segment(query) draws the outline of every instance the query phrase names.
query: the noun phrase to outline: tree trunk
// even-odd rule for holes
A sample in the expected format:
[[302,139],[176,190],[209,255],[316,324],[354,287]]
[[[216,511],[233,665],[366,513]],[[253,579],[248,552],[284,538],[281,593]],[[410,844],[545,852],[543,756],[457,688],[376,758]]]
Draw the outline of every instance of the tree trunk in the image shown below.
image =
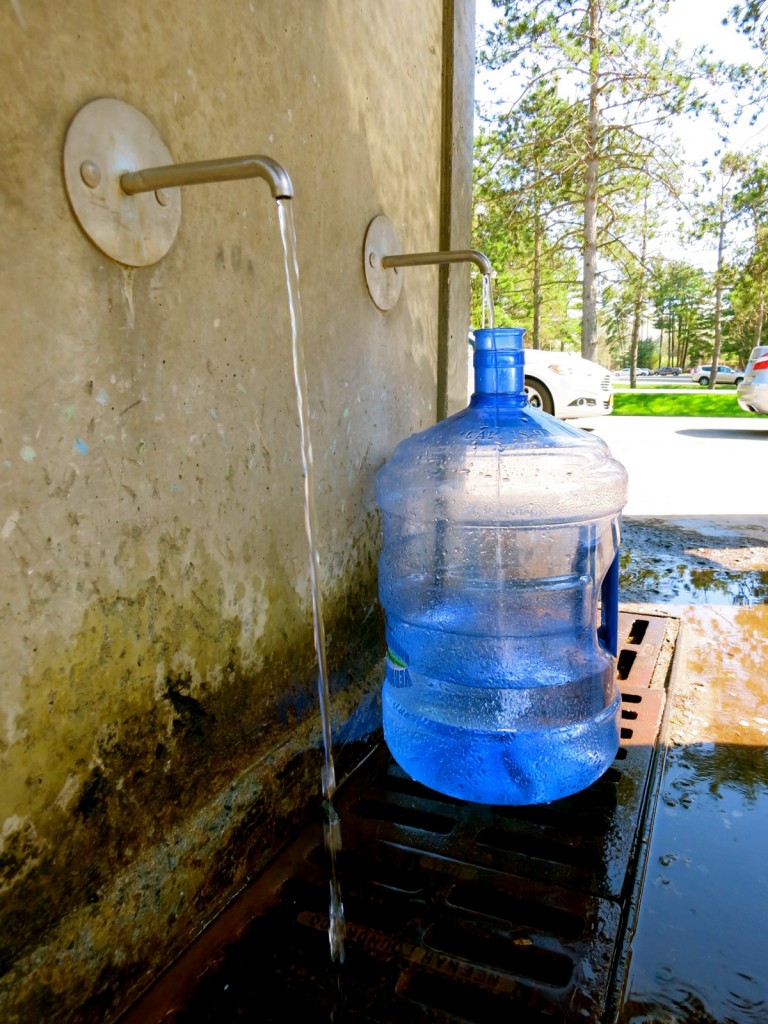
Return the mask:
[[646,264],[647,254],[648,226],[648,195],[647,190],[644,197],[640,265],[640,269],[633,304],[633,315],[630,360],[630,388],[636,388],[636,372],[642,314],[645,297]]
[[[762,333],[765,321],[765,300],[764,275],[761,269],[756,278],[759,301],[757,310],[753,340],[753,346],[757,346],[761,344]],[[764,246],[764,238],[765,230],[761,228],[758,218],[754,216],[754,232],[755,238],[754,247],[755,255],[760,261],[760,266],[762,266],[762,259],[760,259],[761,248]]]
[[761,295],[758,307],[753,340],[753,346],[757,346],[761,344],[762,333],[765,321],[765,302],[764,295],[762,291],[762,280],[760,283],[760,291]]
[[630,389],[636,388],[636,371],[638,354],[641,317],[641,298],[639,292],[635,297],[633,304],[633,314],[630,347]]
[[540,206],[537,189],[534,199],[534,256],[533,279],[533,349],[541,349],[541,318],[542,296],[541,277],[542,243],[543,228],[541,222]]
[[709,390],[714,390],[716,383],[722,339],[721,333],[722,329],[722,270],[724,258],[725,216],[725,197],[723,188],[721,192],[720,203],[720,215],[718,239],[717,269],[715,279],[715,336],[709,386]]
[[598,200],[599,146],[599,78],[600,68],[598,38],[599,26],[599,0],[589,0],[589,39],[590,61],[589,117],[585,179],[582,309],[582,356],[586,359],[595,360],[597,355],[597,222]]

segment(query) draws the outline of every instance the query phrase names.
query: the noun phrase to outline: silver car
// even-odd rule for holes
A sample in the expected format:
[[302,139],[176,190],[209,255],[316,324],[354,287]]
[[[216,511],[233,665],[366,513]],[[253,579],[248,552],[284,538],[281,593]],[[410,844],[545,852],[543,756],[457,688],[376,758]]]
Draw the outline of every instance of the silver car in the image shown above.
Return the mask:
[[746,369],[744,380],[737,388],[737,398],[739,406],[746,411],[754,413],[768,415],[768,346],[758,346],[752,349]]
[[[717,369],[716,384],[722,383],[738,385],[744,380],[745,372],[723,364],[719,364]],[[709,385],[712,374],[712,365],[698,365],[692,369],[690,374],[692,382],[697,383],[704,388]]]

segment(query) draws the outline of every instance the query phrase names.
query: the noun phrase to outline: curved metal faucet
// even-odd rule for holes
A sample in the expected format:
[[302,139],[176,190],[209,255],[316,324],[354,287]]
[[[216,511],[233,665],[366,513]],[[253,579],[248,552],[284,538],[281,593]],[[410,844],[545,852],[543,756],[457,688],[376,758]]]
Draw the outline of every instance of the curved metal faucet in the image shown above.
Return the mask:
[[176,236],[181,214],[180,186],[255,178],[265,179],[276,202],[294,198],[294,189],[286,170],[269,156],[249,155],[177,164],[152,122],[130,104],[110,97],[102,97],[87,104],[77,112],[67,131],[63,156],[65,185],[73,212],[86,234],[102,252],[122,264],[135,267],[151,265],[167,254]]
[[248,155],[237,157],[214,159],[188,163],[173,164],[124,173],[120,178],[121,189],[128,195],[188,185],[212,183],[260,177],[266,181],[275,200],[294,198],[293,186],[288,174],[282,166],[268,156]]
[[490,284],[494,272],[489,259],[478,250],[470,249],[428,252],[405,254],[400,253],[400,242],[392,222],[385,215],[378,215],[368,225],[364,241],[364,270],[369,293],[376,306],[383,311],[389,310],[397,303],[402,285],[402,275],[397,274],[400,267],[448,264],[468,262],[475,264]]
[[491,276],[494,270],[488,258],[477,250],[469,249],[467,250],[455,250],[393,255],[384,256],[380,260],[380,264],[383,269],[403,267],[470,262],[475,264],[485,276]]

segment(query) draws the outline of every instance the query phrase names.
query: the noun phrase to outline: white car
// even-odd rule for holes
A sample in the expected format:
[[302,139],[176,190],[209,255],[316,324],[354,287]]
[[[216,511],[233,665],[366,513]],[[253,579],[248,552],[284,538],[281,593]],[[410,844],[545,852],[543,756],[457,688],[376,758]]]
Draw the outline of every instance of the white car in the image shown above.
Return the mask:
[[530,405],[562,419],[599,416],[612,413],[613,397],[610,372],[597,363],[583,359],[575,353],[525,349],[525,389]]
[[[623,378],[631,376],[631,370],[628,366],[614,372],[614,376]],[[641,367],[636,367],[636,376],[650,376],[653,372],[649,368]]]
[[746,367],[744,381],[737,386],[737,400],[739,405],[743,410],[754,413],[768,415],[768,346],[757,346],[752,350]]

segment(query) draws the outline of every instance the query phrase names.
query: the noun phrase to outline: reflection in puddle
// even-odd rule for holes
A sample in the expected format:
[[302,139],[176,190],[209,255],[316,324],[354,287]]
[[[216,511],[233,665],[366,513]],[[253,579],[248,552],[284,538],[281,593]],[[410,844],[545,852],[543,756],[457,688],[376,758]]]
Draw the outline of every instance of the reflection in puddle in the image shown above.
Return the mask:
[[[742,573],[714,570],[702,580],[690,566],[680,585],[719,581],[720,604],[710,594],[709,605],[679,609],[683,624],[679,647],[677,680],[670,695],[671,707],[665,734],[667,749],[636,930],[632,939],[629,971],[620,1024],[753,1024],[768,1021],[768,960],[765,949],[765,923],[768,912],[768,878],[764,857],[768,844],[768,616],[766,573],[762,570]],[[747,591],[735,589],[739,574],[748,579]],[[731,598],[745,593],[745,607]]]
[[620,558],[620,596],[623,601],[661,601],[676,604],[723,604],[748,605],[767,602],[768,598],[768,570],[727,569],[718,567],[694,566],[664,554],[645,554],[623,549]]
[[623,1007],[622,1024],[670,1021],[676,1024],[705,1024],[711,1022],[741,1024],[768,1020],[768,963],[765,953],[765,916],[768,909],[768,881],[765,870],[765,852],[768,842],[768,753],[764,747],[710,744],[675,748],[668,755],[663,786],[652,841],[637,933],[633,941],[630,990]]

